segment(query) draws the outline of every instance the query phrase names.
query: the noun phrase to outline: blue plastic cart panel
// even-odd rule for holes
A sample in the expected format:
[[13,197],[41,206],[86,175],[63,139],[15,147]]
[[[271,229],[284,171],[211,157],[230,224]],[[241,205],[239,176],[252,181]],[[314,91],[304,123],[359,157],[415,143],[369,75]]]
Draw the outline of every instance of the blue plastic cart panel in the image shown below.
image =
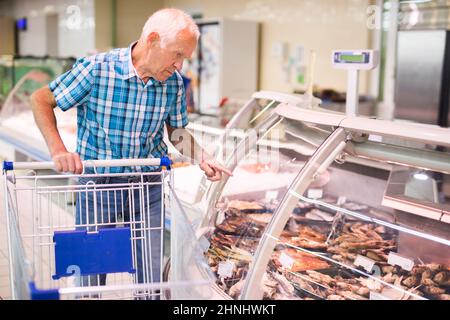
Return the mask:
[[35,283],[33,282],[29,282],[30,298],[32,300],[58,300],[60,299],[59,290],[57,289],[43,290],[37,289]]
[[55,261],[56,273],[52,278],[57,279],[63,277],[67,277],[78,273],[80,275],[93,275],[109,273],[127,272],[131,273],[135,272],[132,265],[132,252],[131,233],[130,228],[112,228],[110,229],[102,229],[95,233],[89,233],[85,230],[79,231],[67,231],[55,232],[53,238],[55,245]]

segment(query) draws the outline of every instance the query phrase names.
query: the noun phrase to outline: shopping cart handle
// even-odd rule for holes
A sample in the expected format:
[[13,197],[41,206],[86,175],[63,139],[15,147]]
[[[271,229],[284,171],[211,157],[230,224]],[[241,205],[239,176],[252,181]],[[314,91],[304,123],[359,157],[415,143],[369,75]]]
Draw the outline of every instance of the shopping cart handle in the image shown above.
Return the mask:
[[[86,167],[104,167],[102,168],[111,167],[121,167],[144,166],[164,166],[170,168],[171,164],[171,160],[167,157],[163,157],[161,158],[133,159],[125,159],[103,160],[89,160],[83,161],[83,165],[86,169]],[[54,163],[53,161],[43,162],[21,162],[3,161],[3,170],[5,171],[23,169],[27,170],[50,169],[55,169]]]

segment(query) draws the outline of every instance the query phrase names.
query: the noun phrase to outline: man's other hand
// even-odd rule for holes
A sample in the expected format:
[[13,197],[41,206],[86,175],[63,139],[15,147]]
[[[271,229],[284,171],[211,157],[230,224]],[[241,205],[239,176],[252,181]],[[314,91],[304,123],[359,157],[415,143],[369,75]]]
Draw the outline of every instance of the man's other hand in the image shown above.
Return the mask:
[[55,154],[52,158],[54,162],[56,170],[59,172],[68,172],[76,174],[81,174],[83,170],[83,166],[80,157],[77,153],[65,152],[62,152]]

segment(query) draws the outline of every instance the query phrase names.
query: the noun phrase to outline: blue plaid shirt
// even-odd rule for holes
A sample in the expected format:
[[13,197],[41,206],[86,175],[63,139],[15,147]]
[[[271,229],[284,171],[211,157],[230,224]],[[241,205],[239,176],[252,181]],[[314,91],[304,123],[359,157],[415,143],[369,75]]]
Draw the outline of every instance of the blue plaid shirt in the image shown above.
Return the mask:
[[[77,152],[83,160],[161,157],[167,154],[167,145],[163,142],[164,122],[175,128],[185,127],[188,122],[183,81],[179,73],[175,73],[163,83],[152,78],[145,84],[137,75],[132,63],[131,56],[132,45],[127,48],[115,49],[109,52],[79,59],[74,65],[72,69],[60,76],[50,83],[49,87],[55,98],[58,107],[64,111],[73,107],[77,107]],[[108,172],[115,173],[139,171],[153,171],[156,167],[143,167],[137,166],[128,168],[97,168],[98,173]]]

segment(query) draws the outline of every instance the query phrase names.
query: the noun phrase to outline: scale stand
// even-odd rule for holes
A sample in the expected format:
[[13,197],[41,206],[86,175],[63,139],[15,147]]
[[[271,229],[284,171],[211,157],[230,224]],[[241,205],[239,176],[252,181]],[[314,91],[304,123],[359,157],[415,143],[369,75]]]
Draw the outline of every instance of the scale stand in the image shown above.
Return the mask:
[[351,116],[356,116],[358,112],[358,108],[359,96],[358,92],[359,78],[359,70],[371,70],[377,67],[379,62],[379,52],[376,50],[338,50],[333,52],[332,57],[332,64],[337,69],[343,69],[348,71],[346,101],[346,115]]

